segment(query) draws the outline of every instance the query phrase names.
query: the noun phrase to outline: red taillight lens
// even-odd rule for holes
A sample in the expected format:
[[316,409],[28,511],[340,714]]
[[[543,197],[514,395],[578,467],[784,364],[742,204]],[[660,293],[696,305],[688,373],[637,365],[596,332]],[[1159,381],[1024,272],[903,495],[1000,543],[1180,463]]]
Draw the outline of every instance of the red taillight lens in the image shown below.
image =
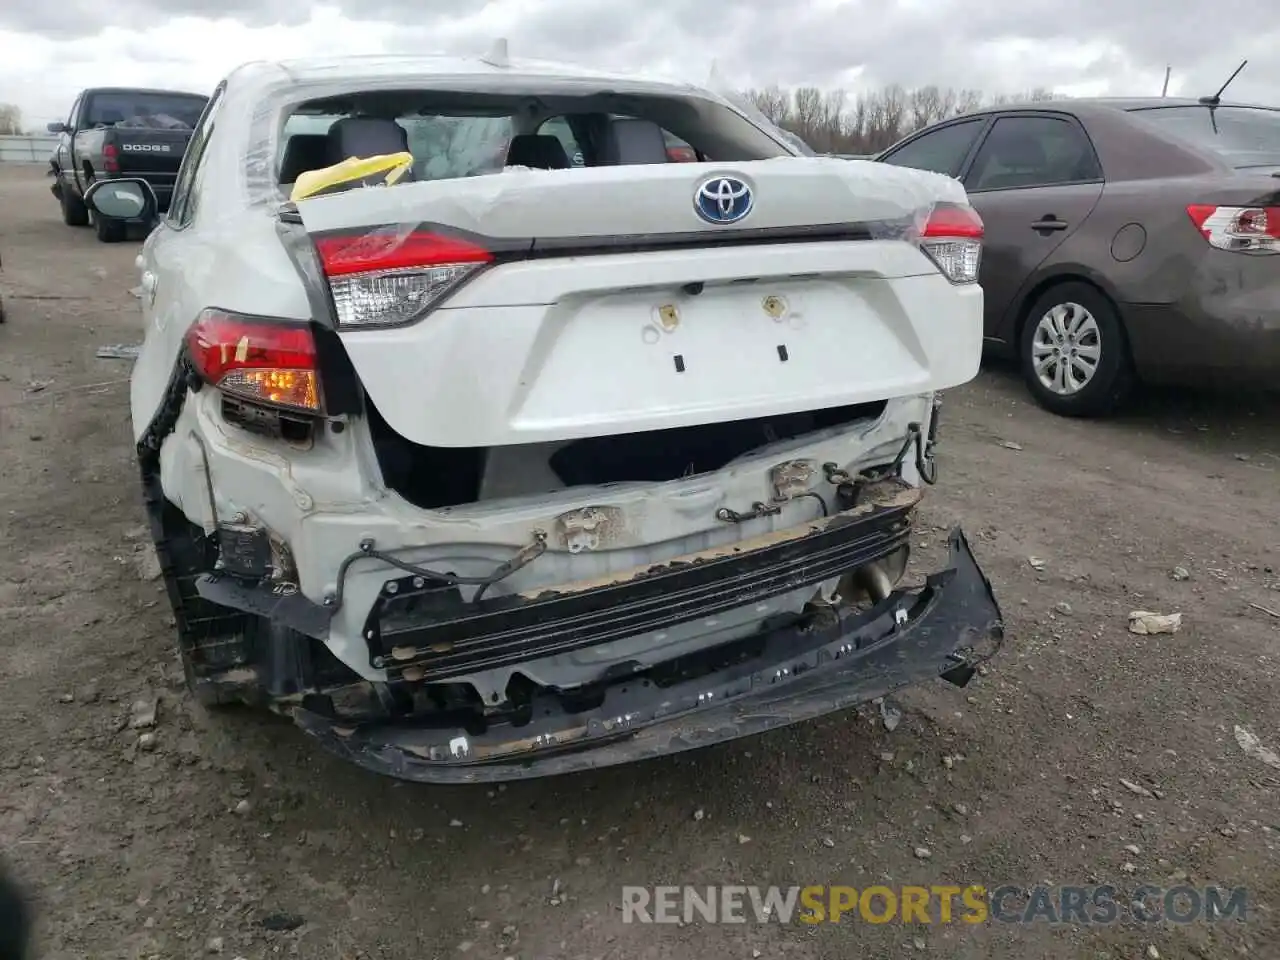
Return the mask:
[[320,412],[319,381],[315,342],[309,326],[300,322],[246,317],[214,309],[205,309],[187,333],[186,342],[191,359],[202,378],[217,389],[245,400],[315,413]]
[[666,148],[666,152],[669,162],[697,162],[698,158],[696,153],[691,147],[685,146],[674,146]]
[[984,226],[978,213],[966,204],[937,203],[929,210],[920,227],[918,242],[921,249],[938,267],[940,271],[954,284],[977,282],[980,264]]
[[938,203],[932,208],[922,230],[922,236],[929,237],[963,238],[981,240],[984,235],[984,224],[977,212],[970,206],[958,204]]
[[1243,207],[1194,204],[1187,207],[1187,212],[1194,224],[1211,246],[1227,251],[1250,254],[1280,254],[1280,207]]
[[102,148],[103,160],[103,167],[105,172],[114,173],[119,172],[118,148],[113,144],[107,144]]
[[340,327],[365,328],[403,325],[421,318],[475,273],[494,261],[492,252],[468,240],[417,229],[390,226],[360,233],[319,236],[315,242],[332,293]]

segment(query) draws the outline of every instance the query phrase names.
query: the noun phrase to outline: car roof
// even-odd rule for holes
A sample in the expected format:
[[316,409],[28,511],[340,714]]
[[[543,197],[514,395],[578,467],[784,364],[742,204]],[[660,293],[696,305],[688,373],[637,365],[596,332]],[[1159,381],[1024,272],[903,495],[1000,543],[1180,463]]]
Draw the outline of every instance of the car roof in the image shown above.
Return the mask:
[[[957,116],[957,118],[984,116],[999,112],[1026,110],[1038,110],[1063,111],[1084,116],[1091,113],[1140,110],[1167,107],[1185,107],[1208,106],[1196,98],[1168,97],[1082,97],[1023,101],[984,106]],[[1217,105],[1224,108],[1245,108],[1269,110],[1280,110],[1276,107],[1246,102],[1224,101]]]
[[163,88],[110,86],[89,87],[83,91],[86,95],[119,93],[198,97],[208,100],[209,94],[176,89]]
[[267,83],[291,82],[301,85],[327,82],[384,84],[398,79],[424,81],[432,79],[506,79],[518,86],[523,80],[532,83],[552,81],[560,85],[581,81],[585,85],[597,85],[602,81],[623,84],[629,92],[709,94],[695,85],[651,75],[605,71],[574,64],[530,58],[510,58],[466,57],[442,54],[374,54],[286,59],[271,62],[261,61],[246,64],[234,72],[252,84],[255,78]]

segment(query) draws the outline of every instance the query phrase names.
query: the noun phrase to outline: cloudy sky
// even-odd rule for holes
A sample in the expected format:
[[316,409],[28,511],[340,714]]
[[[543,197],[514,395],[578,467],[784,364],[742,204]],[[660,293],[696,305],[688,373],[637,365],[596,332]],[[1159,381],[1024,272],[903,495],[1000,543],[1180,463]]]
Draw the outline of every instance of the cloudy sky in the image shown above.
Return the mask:
[[64,116],[78,90],[89,85],[147,85],[210,92],[218,79],[242,61],[322,54],[392,51],[484,52],[495,36],[508,36],[512,55],[568,60],[609,68],[656,70],[703,83],[714,60],[720,73],[740,87],[773,83],[857,89],[893,83],[966,87],[1013,93],[1041,85],[1069,94],[1159,94],[1166,64],[1173,65],[1171,94],[1211,94],[1245,57],[1251,62],[1229,91],[1234,98],[1280,104],[1280,17],[1275,0],[769,0],[377,0],[315,5],[287,0],[88,0],[10,0],[0,5],[0,102],[17,103],[30,127]]

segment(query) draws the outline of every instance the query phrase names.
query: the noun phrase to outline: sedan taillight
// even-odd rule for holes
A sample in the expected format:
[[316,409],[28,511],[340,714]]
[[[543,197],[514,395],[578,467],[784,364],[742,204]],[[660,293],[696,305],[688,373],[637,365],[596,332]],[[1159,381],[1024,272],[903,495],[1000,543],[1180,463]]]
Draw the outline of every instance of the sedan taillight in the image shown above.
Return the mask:
[[1194,204],[1187,207],[1187,212],[1192,221],[1211,246],[1226,251],[1249,254],[1280,254],[1280,207],[1243,207]]
[[319,376],[316,347],[310,327],[304,322],[245,316],[213,308],[203,311],[186,335],[187,350],[196,369],[204,381],[224,393],[249,402],[314,414],[321,413]]
[[978,213],[966,204],[939,202],[930,209],[922,224],[917,242],[922,250],[935,264],[947,279],[956,284],[973,283],[978,279],[985,225]]
[[414,227],[389,225],[358,232],[317,236],[315,243],[335,304],[339,327],[361,329],[407,325],[426,315],[469,278],[495,261],[492,252],[466,239]]

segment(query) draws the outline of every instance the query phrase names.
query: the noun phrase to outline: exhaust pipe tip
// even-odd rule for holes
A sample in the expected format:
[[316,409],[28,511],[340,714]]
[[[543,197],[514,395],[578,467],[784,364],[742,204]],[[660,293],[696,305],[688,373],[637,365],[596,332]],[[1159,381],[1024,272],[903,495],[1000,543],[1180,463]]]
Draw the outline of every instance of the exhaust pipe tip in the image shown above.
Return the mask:
[[909,558],[910,546],[905,544],[893,553],[881,559],[858,568],[845,576],[840,585],[839,594],[848,601],[855,601],[864,597],[877,604],[890,596],[893,590],[904,576]]

